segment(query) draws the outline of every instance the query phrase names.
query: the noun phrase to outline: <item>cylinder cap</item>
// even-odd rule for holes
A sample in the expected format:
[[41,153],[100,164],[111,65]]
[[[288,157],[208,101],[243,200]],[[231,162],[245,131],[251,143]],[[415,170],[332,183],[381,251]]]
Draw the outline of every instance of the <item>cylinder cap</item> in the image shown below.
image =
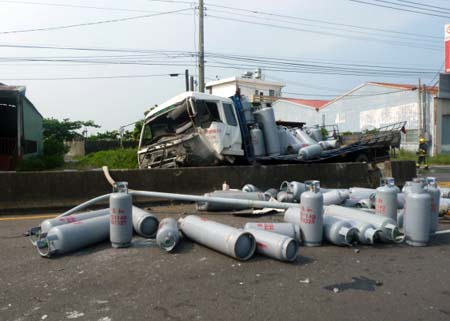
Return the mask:
[[128,182],[115,182],[113,188],[113,192],[124,193],[128,193]]
[[307,190],[317,193],[320,191],[320,181],[316,180],[308,180],[310,181],[305,181],[305,183]]
[[291,261],[291,262],[295,260],[297,256],[298,248],[298,243],[293,239],[289,238],[283,245],[283,255],[287,261]]
[[236,241],[234,249],[235,256],[240,260],[244,260],[243,261],[247,260],[251,257],[252,257],[256,249],[256,241],[254,237],[251,233],[245,232],[240,235]]

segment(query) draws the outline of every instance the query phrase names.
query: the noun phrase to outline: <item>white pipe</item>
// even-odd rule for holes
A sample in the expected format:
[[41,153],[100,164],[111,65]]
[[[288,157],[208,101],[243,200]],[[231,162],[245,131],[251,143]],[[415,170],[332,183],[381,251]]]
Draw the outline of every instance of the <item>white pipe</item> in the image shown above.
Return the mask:
[[437,231],[431,234],[432,235],[437,235],[446,234],[450,234],[450,229],[445,230]]
[[300,209],[300,203],[284,203],[264,201],[248,200],[233,199],[217,197],[209,197],[193,195],[170,193],[147,191],[131,190],[130,188],[129,194],[137,196],[168,199],[183,201],[202,202],[220,203],[225,204],[242,205],[248,208],[270,208],[285,209],[295,207]]
[[65,212],[58,216],[56,217],[63,217],[71,214],[87,207],[97,203],[104,200],[108,200],[110,196],[110,193],[96,197],[81,204]]
[[[241,200],[235,199],[231,199],[216,197],[210,197],[190,195],[183,194],[169,193],[146,191],[141,191],[128,189],[129,193],[133,195],[140,196],[155,198],[161,198],[184,201],[203,202],[220,203],[224,204],[241,205],[245,206],[248,208],[271,208],[286,209],[292,207],[300,207],[300,204],[296,203],[283,203],[263,201]],[[103,166],[103,171],[106,178],[111,185],[114,185],[115,182],[110,175],[107,166]]]
[[109,183],[113,186],[114,186],[115,182],[115,181],[111,176],[109,172],[109,170],[107,166],[103,166],[102,169],[105,177]]

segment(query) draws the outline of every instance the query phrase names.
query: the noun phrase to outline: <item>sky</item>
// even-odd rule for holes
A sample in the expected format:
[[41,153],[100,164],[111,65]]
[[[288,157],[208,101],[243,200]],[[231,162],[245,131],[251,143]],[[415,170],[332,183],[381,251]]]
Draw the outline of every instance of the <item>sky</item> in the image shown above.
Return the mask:
[[[184,91],[184,69],[197,76],[196,64],[198,13],[196,1],[182,0],[153,1],[149,0],[42,0],[0,1],[0,82],[10,85],[22,85],[27,87],[27,95],[44,117],[77,120],[93,120],[102,127],[98,131],[114,130],[143,118],[144,111]],[[444,25],[450,21],[450,0],[431,0],[422,5],[420,1],[385,0],[243,0],[239,1],[205,0],[206,81],[238,75],[261,66],[266,79],[286,83],[284,96],[311,99],[330,99],[364,82],[372,81],[416,84],[420,76],[422,83],[434,84],[439,71],[443,70],[444,54]],[[174,78],[168,74],[181,74]],[[141,18],[120,20],[137,16]]]

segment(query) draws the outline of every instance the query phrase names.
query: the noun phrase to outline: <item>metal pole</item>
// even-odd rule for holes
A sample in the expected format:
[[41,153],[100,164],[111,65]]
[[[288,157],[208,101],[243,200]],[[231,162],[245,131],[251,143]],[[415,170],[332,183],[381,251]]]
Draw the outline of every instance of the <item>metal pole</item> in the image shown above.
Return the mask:
[[189,91],[189,71],[187,68],[185,71],[185,90],[188,91]]
[[204,81],[205,79],[204,58],[204,2],[203,0],[199,0],[199,49],[198,47],[199,53],[199,92],[204,92],[205,88],[204,85],[205,85]]
[[190,76],[190,91],[195,91],[194,84],[194,77],[192,76]]
[[18,158],[22,157],[22,148],[23,124],[23,108],[21,96],[19,93],[17,96],[16,102],[17,106],[16,107],[17,127],[17,156]]
[[177,200],[183,201],[202,202],[220,203],[225,204],[242,205],[248,208],[276,208],[281,209],[294,208],[300,208],[300,203],[282,203],[265,201],[247,200],[233,199],[217,197],[209,197],[193,195],[180,194],[159,192],[147,191],[129,190],[129,194],[137,196],[141,196],[155,198],[159,198]]
[[418,84],[418,137],[420,138],[422,135],[422,92],[421,81],[419,77]]

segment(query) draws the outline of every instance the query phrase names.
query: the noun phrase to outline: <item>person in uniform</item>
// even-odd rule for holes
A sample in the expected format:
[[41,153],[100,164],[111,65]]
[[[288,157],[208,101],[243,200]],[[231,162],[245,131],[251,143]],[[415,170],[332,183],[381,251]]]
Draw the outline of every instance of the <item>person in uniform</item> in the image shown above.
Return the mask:
[[417,153],[418,157],[418,160],[415,167],[420,168],[423,162],[424,165],[424,169],[428,169],[428,159],[427,161],[428,153],[428,145],[425,140],[425,138],[421,137],[419,140],[419,148]]

